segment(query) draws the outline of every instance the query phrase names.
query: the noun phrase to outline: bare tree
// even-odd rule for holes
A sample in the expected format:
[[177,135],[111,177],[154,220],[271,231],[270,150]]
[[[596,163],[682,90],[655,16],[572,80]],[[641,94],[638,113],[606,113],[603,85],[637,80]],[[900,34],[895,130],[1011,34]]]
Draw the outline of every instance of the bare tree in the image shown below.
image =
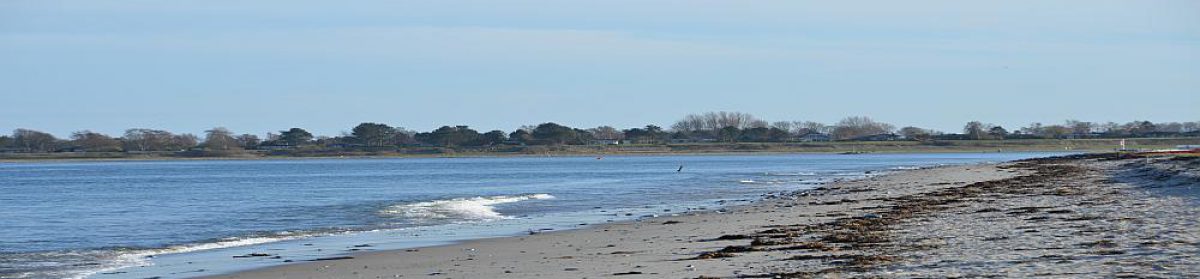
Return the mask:
[[989,138],[989,131],[996,126],[991,124],[987,124],[977,121],[971,121],[964,126],[963,133],[972,139],[979,140],[985,139]]
[[682,119],[673,124],[671,127],[672,130],[680,132],[688,132],[701,131],[706,129],[705,122],[701,116],[693,114],[689,114]]
[[26,129],[16,129],[13,133],[13,139],[14,145],[25,149],[32,152],[47,152],[54,151],[57,146],[58,139],[51,134],[39,131]]
[[161,130],[148,129],[142,128],[126,129],[123,139],[124,149],[127,151],[159,151],[168,150],[172,140],[173,135],[169,132]]
[[1093,130],[1096,125],[1092,122],[1088,122],[1075,120],[1066,120],[1064,126],[1070,129],[1072,134],[1079,135],[1083,135],[1090,134]]
[[802,122],[796,121],[798,122],[794,122],[794,125],[799,127],[798,128],[797,134],[802,134],[817,133],[828,134],[832,133],[832,127],[822,123],[810,121],[806,121]]
[[237,140],[233,137],[233,133],[227,129],[222,127],[218,127],[205,131],[206,135],[203,145],[206,149],[211,150],[222,151],[239,150],[240,148]]
[[243,134],[236,137],[235,139],[237,143],[241,148],[246,149],[252,149],[258,146],[261,142],[257,135],[250,134]]
[[199,139],[196,135],[188,133],[176,135],[171,136],[168,143],[166,147],[167,150],[175,151],[179,151],[184,150],[198,146]]
[[623,132],[614,128],[610,126],[601,126],[587,130],[592,134],[594,138],[598,139],[611,140],[621,140],[625,137]]
[[1025,127],[1020,128],[1019,130],[1023,134],[1038,136],[1044,136],[1043,130],[1044,130],[1043,124],[1038,122],[1034,122]]
[[910,126],[899,129],[899,134],[907,139],[914,140],[923,141],[931,139],[933,132],[929,130],[911,126]]
[[72,143],[86,151],[101,152],[121,151],[121,142],[106,135],[86,130],[80,131],[74,132],[71,137]]
[[893,125],[875,121],[868,117],[856,116],[854,117],[847,117],[837,123],[833,130],[833,137],[840,140],[852,139],[865,136],[891,133],[895,129]]
[[693,132],[702,131],[715,133],[722,129],[730,127],[741,129],[764,127],[768,127],[769,123],[755,117],[747,113],[719,111],[721,112],[709,112],[701,114],[689,114],[671,126],[673,130],[679,132]]
[[785,131],[789,131],[788,132],[793,134],[795,125],[793,123],[795,122],[785,121],[777,121],[771,123],[770,127],[773,128]]
[[708,127],[711,130],[718,130],[727,127],[734,127],[740,129],[751,128],[756,126],[754,125],[762,125],[766,123],[747,113],[735,112],[728,112],[722,111],[720,112],[710,112],[705,114],[708,123],[710,123]]

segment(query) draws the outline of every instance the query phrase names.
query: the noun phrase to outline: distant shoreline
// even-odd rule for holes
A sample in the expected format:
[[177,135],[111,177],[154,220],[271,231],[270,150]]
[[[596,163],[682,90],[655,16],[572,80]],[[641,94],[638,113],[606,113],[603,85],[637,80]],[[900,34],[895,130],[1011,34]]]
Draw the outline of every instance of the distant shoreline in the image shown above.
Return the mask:
[[[340,158],[465,158],[488,157],[577,157],[600,156],[673,156],[734,154],[738,155],[759,154],[859,154],[882,153],[978,153],[1007,152],[1111,152],[1120,147],[1118,139],[1084,139],[1044,140],[973,140],[922,142],[912,141],[850,141],[763,143],[706,143],[651,145],[567,145],[545,146],[507,146],[448,148],[420,147],[392,147],[369,150],[350,149],[336,150],[301,148],[286,150],[254,150],[220,153],[208,153],[201,151],[167,152],[89,152],[24,153],[0,153],[0,163],[62,161],[137,161],[160,160],[241,160],[319,159]],[[1128,139],[1128,148],[1148,150],[1173,148],[1178,145],[1200,144],[1200,138],[1157,138],[1153,139]]]
[[[322,156],[286,156],[276,155],[254,156],[194,156],[190,158],[186,156],[127,156],[127,158],[103,158],[99,155],[94,158],[35,158],[22,159],[0,158],[0,164],[17,164],[17,162],[98,162],[111,161],[115,162],[124,161],[210,161],[214,160],[227,161],[286,160],[358,159],[453,159],[476,158],[589,158],[607,156],[679,156],[712,155],[716,156],[727,155],[767,155],[790,154],[837,154],[854,155],[877,154],[920,154],[943,153],[997,153],[995,149],[989,150],[982,149],[974,150],[938,150],[888,150],[888,152],[867,152],[847,154],[843,152],[735,152],[731,149],[726,152],[689,152],[645,153],[562,153],[529,154],[513,153],[477,153],[448,155],[444,154],[400,154],[376,155]],[[1039,149],[1031,150],[1003,150],[1003,153],[1061,153],[1065,150]],[[1067,152],[1094,153],[1112,151],[1099,149],[1093,150],[1067,150]]]

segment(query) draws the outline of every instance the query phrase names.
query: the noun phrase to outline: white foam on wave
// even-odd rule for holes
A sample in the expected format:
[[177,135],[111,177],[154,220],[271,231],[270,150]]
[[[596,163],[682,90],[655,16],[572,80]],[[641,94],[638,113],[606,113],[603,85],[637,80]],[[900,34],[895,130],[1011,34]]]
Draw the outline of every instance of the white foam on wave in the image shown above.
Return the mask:
[[219,241],[188,245],[175,246],[163,249],[152,250],[155,254],[168,254],[183,253],[207,250],[226,248],[254,245],[276,242],[304,237],[306,235],[290,235],[286,236],[256,237],[234,238],[226,238]]
[[98,273],[108,272],[128,267],[150,265],[149,256],[157,254],[146,250],[119,250],[73,250],[10,255],[2,259],[7,267],[14,269],[18,272],[8,273],[0,272],[0,278],[55,278],[82,279]]
[[495,211],[494,205],[531,200],[537,200],[554,199],[554,196],[547,194],[529,194],[531,195],[478,197],[428,201],[390,206],[380,211],[381,214],[399,216],[419,220],[442,219],[481,220],[496,220],[509,218]]
[[[152,265],[151,257],[161,255],[193,252],[263,244],[306,237],[312,235],[285,235],[283,236],[268,236],[236,238],[232,237],[210,242],[172,246],[164,248],[126,251],[111,251],[111,256],[102,256],[96,257],[102,262],[99,267],[84,270],[65,271],[70,273],[67,278],[86,278],[96,274],[110,272],[129,267]],[[68,274],[60,274],[65,276]]]
[[816,176],[817,174],[813,172],[799,172],[789,173],[783,172],[779,173],[773,172],[768,172],[763,174],[766,176]]
[[[127,250],[107,250],[75,251],[48,253],[42,256],[56,257],[71,256],[96,264],[78,268],[68,266],[58,269],[15,274],[15,278],[86,278],[97,274],[111,272],[130,267],[153,265],[152,256],[193,252],[264,244],[328,234],[332,232],[317,232],[289,233],[285,232],[276,235],[266,236],[232,237],[209,242],[179,245],[162,248]],[[391,206],[381,212],[387,214],[398,214],[406,217],[431,219],[438,218],[458,218],[474,220],[491,220],[507,218],[494,210],[493,205],[530,200],[540,200],[556,198],[548,194],[532,194],[528,195],[481,197],[431,201]]]

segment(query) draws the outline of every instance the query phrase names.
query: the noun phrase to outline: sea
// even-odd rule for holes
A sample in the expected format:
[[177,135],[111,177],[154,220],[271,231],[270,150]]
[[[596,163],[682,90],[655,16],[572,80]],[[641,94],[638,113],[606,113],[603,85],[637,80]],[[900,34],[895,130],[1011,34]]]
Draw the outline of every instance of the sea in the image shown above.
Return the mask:
[[928,167],[994,162],[1057,155],[1062,153],[948,153],[944,154],[798,154],[440,158],[334,158],[324,159],[32,162],[0,163],[0,278],[189,278],[349,255],[359,252],[432,246],[470,240],[585,227],[589,225],[704,211],[751,202],[772,194],[809,190],[833,182]]

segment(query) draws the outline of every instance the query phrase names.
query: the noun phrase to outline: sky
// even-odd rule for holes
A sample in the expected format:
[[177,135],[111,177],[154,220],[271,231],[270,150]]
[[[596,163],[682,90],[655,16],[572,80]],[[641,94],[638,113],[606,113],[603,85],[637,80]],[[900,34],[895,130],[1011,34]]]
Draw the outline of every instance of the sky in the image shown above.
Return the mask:
[[892,124],[958,132],[971,119],[1013,128],[1033,122],[1058,123],[1070,118],[1088,121],[1200,121],[1200,1],[642,1],[413,1],[379,0],[348,1],[88,0],[0,0],[0,132],[25,127],[64,136],[85,129],[116,135],[129,128],[155,128],[196,135],[217,125],[241,133],[260,134],[299,126],[320,135],[339,135],[361,122],[376,122],[423,131],[446,125],[467,125],[482,131],[549,122],[584,128],[604,125],[625,128],[654,124],[666,127],[687,114],[714,111],[742,111],[767,120],[799,120],[832,123],[846,116],[865,115]]

